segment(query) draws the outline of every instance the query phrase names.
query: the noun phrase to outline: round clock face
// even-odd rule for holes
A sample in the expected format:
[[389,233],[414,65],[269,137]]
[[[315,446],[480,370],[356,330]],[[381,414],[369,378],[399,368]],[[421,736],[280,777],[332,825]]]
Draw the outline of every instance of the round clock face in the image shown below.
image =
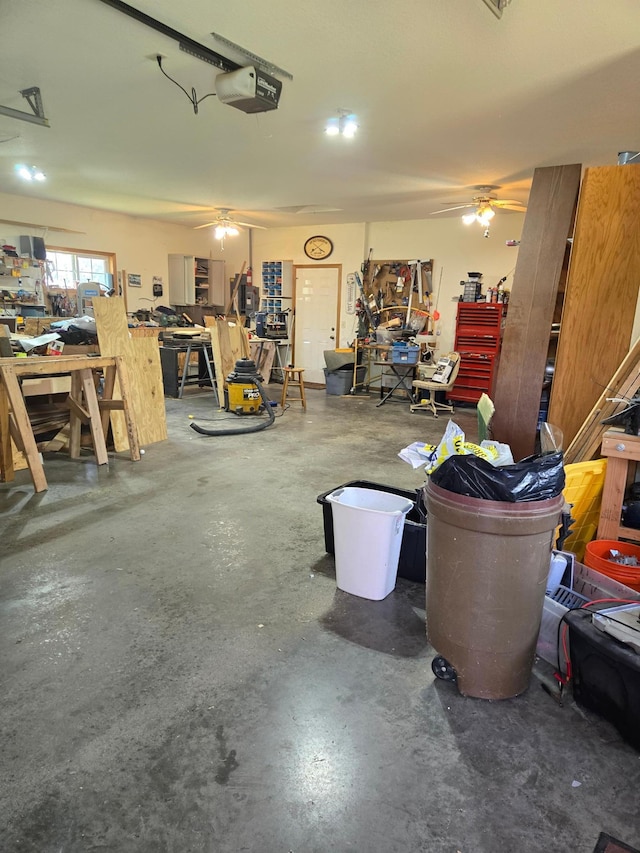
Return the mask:
[[333,244],[331,240],[324,236],[312,236],[304,243],[304,253],[310,258],[316,260],[321,260],[329,257],[333,250]]

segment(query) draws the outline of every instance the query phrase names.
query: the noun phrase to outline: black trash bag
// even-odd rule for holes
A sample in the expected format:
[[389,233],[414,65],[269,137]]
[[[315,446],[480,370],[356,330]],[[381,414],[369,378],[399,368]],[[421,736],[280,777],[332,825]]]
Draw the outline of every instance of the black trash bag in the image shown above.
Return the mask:
[[565,485],[565,476],[562,452],[527,457],[512,465],[494,466],[487,461],[474,455],[454,455],[445,460],[431,475],[431,481],[439,487],[461,495],[488,500],[513,503],[547,500],[561,494]]
[[73,345],[93,345],[97,344],[97,336],[95,332],[92,332],[72,324],[65,329],[61,328],[52,328],[59,336],[61,341],[66,344]]

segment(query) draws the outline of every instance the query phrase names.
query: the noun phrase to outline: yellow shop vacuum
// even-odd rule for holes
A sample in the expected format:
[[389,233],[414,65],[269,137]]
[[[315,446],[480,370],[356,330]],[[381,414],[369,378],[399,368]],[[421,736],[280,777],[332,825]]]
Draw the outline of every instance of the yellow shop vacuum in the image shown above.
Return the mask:
[[243,359],[236,362],[234,371],[226,377],[227,386],[224,391],[225,409],[230,412],[240,415],[258,414],[264,410],[265,405],[262,399],[258,383],[263,381],[263,377],[257,373],[255,361],[248,359]]
[[263,378],[258,372],[254,360],[244,358],[236,361],[234,370],[226,378],[226,387],[224,393],[224,407],[226,411],[239,415],[267,415],[255,423],[245,427],[214,429],[207,429],[192,422],[189,426],[200,434],[211,436],[229,435],[255,432],[265,429],[273,424],[275,420],[274,404],[269,399],[262,385]]

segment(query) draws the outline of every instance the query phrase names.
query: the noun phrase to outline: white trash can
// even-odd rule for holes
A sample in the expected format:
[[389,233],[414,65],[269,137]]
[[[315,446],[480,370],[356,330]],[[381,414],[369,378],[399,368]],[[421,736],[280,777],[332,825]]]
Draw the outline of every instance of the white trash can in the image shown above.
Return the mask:
[[372,600],[382,600],[395,588],[405,517],[413,507],[413,502],[404,497],[374,490],[354,487],[344,487],[336,490],[327,496],[332,508],[334,535],[336,578],[338,588],[353,595]]

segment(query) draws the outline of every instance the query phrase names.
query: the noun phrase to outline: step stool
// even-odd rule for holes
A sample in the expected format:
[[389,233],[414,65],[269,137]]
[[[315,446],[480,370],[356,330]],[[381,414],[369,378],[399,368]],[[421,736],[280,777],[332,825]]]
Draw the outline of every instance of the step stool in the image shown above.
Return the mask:
[[[303,374],[305,369],[291,367],[285,367],[283,370],[284,377],[281,403],[281,407],[284,409],[287,400],[294,401],[300,401],[304,410],[306,411],[306,403]],[[299,389],[299,396],[288,397],[288,393],[290,388]]]

